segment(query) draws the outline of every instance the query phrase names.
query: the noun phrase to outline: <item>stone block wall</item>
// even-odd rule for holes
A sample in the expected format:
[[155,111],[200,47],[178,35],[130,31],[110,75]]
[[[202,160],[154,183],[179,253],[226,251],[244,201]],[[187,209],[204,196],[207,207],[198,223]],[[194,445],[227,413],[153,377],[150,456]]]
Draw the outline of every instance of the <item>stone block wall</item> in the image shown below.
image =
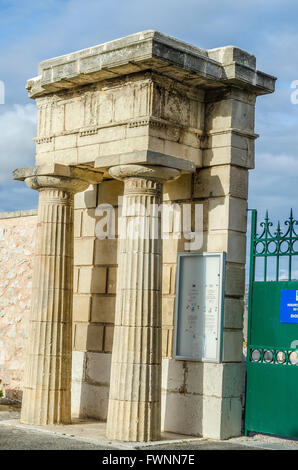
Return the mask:
[[[204,204],[204,226],[203,251],[228,251],[227,243],[235,244],[234,235],[243,239],[243,252],[236,247],[239,259],[234,260],[233,253],[229,255],[226,271],[225,314],[222,364],[195,363],[186,361],[177,361],[173,358],[174,322],[177,253],[185,251],[185,238],[175,239],[172,225],[168,239],[163,240],[162,321],[162,423],[165,430],[184,433],[224,436],[223,429],[227,429],[226,436],[239,434],[239,418],[241,414],[242,352],[241,347],[244,279],[238,273],[244,271],[246,216],[247,174],[240,166],[218,165],[201,169],[194,175],[184,175],[175,182],[164,184],[163,204],[175,203],[181,206],[185,203],[192,204]],[[123,193],[123,184],[115,180],[105,180],[97,186],[90,187],[87,191],[76,196],[75,205],[75,273],[74,318],[73,386],[72,407],[74,415],[106,420],[108,404],[109,381],[114,321],[117,268],[117,239],[98,240],[95,236],[95,227],[100,218],[95,216],[95,205],[103,203],[113,205],[117,217],[118,199]],[[174,409],[180,409],[182,414],[175,414]],[[206,418],[213,411],[212,420]]]
[[[171,353],[168,360],[163,362],[162,403],[162,416],[164,430],[187,433],[222,439],[240,434],[241,430],[243,365],[242,360],[242,334],[244,303],[246,243],[248,180],[248,169],[254,166],[253,149],[255,136],[252,131],[254,126],[254,98],[243,92],[234,90],[222,95],[210,93],[206,97],[205,118],[206,134],[202,142],[202,168],[184,185],[182,179],[170,185],[172,193],[169,197],[172,201],[203,205],[203,245],[200,251],[215,252],[226,252],[223,340],[222,364],[195,363],[174,360]],[[173,240],[164,240],[164,263],[170,256],[175,270],[177,252],[184,251],[183,244]],[[168,311],[163,308],[163,318],[173,318],[173,307]],[[178,409],[180,413],[172,413]],[[234,115],[239,115],[238,121]]]
[[242,390],[242,371],[240,363],[218,364],[172,360],[163,358],[162,371],[162,429],[182,434],[198,436],[212,436],[219,439],[225,439],[239,433],[239,419],[238,400]]
[[[117,238],[100,240],[96,238],[95,230],[96,224],[101,218],[95,215],[96,204],[110,204],[115,209],[116,223],[117,229],[118,205],[118,197],[123,195],[123,183],[116,180],[106,180],[98,185],[90,186],[88,190],[75,196],[75,221],[74,234],[75,238],[74,273],[73,334],[73,372],[72,395],[72,411],[74,416],[87,417],[106,420],[107,415],[110,368],[113,339],[117,272]],[[173,240],[170,233],[170,239],[164,241],[164,267],[162,288],[163,292],[162,309],[163,313],[162,334],[162,352],[163,358],[172,357],[173,351],[174,312],[177,250],[183,245],[181,240]],[[165,185],[164,192],[164,203],[169,202],[173,190],[182,202],[186,198],[190,199],[191,175],[186,175],[181,178],[181,182],[173,187]]]
[[117,196],[121,185],[117,182],[112,182],[109,197],[101,195],[106,189],[107,181],[99,185],[92,185],[83,193],[77,194],[75,198],[75,208],[74,231],[75,240],[74,247],[74,292],[73,315],[73,373],[72,396],[72,412],[74,416],[90,417],[105,420],[107,415],[107,410],[109,386],[110,362],[112,349],[116,286],[117,262],[117,240],[98,240],[95,235],[95,229],[98,219],[95,215],[95,209],[104,196],[107,203],[113,203],[116,207],[118,203]]
[[0,213],[0,388],[6,397],[15,400],[21,401],[27,334],[27,326],[31,305],[32,271],[35,235],[37,219],[37,210],[6,213]]

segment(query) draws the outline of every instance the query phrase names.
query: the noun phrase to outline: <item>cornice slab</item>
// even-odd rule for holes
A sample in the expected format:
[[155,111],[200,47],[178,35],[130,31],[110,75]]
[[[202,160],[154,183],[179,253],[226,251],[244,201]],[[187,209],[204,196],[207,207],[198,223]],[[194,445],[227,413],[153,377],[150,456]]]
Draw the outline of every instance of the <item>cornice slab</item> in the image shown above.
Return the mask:
[[89,184],[95,184],[99,183],[102,179],[104,173],[90,169],[84,169],[72,166],[55,163],[48,163],[50,164],[38,165],[33,167],[21,168],[16,169],[13,173],[14,180],[24,181],[28,178],[43,176],[63,177],[68,178],[73,178],[84,181],[89,182]]
[[147,70],[152,70],[164,75],[186,83],[190,86],[200,85],[204,88],[210,88],[234,85],[244,88],[250,88],[256,94],[264,94],[273,92],[276,78],[256,70],[254,56],[233,46],[229,46],[208,51],[152,30],[148,30],[76,52],[44,61],[39,64],[38,76],[28,81],[27,86],[29,96],[33,98],[82,85],[88,84]]

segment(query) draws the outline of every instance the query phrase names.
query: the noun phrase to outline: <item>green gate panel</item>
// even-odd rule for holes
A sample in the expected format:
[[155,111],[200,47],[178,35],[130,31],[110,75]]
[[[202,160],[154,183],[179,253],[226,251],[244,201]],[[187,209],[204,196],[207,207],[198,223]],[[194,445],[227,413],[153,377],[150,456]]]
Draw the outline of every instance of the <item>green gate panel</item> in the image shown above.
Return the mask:
[[277,282],[271,281],[266,282],[254,282],[252,288],[252,308],[253,314],[251,319],[250,332],[250,344],[257,345],[262,345],[285,348],[290,348],[293,341],[298,339],[298,323],[280,323],[280,291],[283,289],[298,289],[298,281],[281,281]]
[[247,365],[247,389],[246,412],[246,430],[295,438],[298,438],[298,419],[297,390],[298,380],[297,375],[298,371],[296,366],[269,364],[258,364],[252,363]]
[[[246,396],[245,413],[245,433],[252,431],[294,438],[298,438],[298,323],[287,323],[281,322],[281,290],[298,290],[297,274],[293,269],[293,257],[298,255],[298,236],[295,230],[298,223],[294,218],[292,210],[289,218],[285,223],[285,228],[283,233],[279,223],[274,233],[267,213],[265,219],[260,225],[262,232],[260,236],[256,234],[257,214],[255,209],[252,214],[249,297],[248,326]],[[255,260],[262,257],[264,262],[264,281],[255,281]],[[279,265],[282,257],[286,257],[288,268],[287,280],[280,280]],[[275,262],[275,281],[268,281],[268,259],[273,257]],[[294,303],[291,307],[296,308]]]
[[[283,352],[286,356],[295,349],[290,347],[296,339],[298,343],[298,323],[280,323],[280,295],[281,289],[298,289],[298,282],[291,281],[285,282],[278,282],[254,282],[252,288],[252,315],[250,327],[250,344],[248,348],[246,404],[246,430],[251,431],[275,434],[283,436],[298,438],[298,405],[297,401],[298,379],[298,367],[289,363],[289,360],[278,364],[276,356],[278,352]],[[259,349],[261,357],[264,351],[272,351],[273,360],[268,363],[263,360],[256,362],[250,360],[250,352]]]

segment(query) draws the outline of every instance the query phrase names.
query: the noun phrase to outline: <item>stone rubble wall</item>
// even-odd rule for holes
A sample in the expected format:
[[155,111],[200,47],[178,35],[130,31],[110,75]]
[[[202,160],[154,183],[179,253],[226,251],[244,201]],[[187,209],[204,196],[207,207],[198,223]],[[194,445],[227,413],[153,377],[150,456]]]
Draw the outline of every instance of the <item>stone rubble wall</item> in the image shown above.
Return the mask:
[[5,213],[0,213],[0,331],[0,389],[7,398],[20,401],[22,396],[23,377],[25,361],[25,353],[27,337],[27,329],[31,305],[32,275],[34,243],[37,219],[36,210]]

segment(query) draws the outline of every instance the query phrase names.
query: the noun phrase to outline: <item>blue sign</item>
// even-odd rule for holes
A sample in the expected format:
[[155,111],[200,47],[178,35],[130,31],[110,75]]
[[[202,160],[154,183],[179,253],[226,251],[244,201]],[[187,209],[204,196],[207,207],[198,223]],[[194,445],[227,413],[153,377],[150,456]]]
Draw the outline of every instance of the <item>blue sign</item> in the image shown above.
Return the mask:
[[280,316],[280,323],[298,323],[298,289],[282,289],[281,292]]

